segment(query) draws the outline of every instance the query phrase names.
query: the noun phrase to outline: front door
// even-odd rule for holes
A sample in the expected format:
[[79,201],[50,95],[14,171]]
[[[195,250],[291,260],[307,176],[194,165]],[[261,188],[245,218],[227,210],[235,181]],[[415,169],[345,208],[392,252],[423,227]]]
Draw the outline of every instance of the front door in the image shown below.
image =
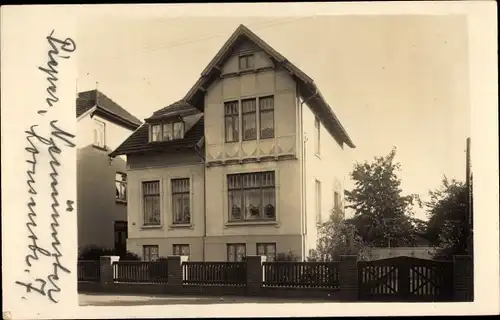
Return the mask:
[[115,221],[114,224],[114,248],[116,252],[116,254],[121,255],[125,254],[126,252],[126,242],[128,231],[127,222],[125,221]]

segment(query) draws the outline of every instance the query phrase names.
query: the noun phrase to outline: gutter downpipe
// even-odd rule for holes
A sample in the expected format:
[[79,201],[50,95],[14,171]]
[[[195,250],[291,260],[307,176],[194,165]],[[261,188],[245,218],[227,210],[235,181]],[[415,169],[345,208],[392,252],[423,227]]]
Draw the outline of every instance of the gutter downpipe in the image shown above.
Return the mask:
[[200,154],[198,145],[196,144],[194,149],[202,161],[204,166],[203,175],[203,188],[204,202],[203,211],[204,217],[203,215],[204,221],[204,226],[203,224],[204,230],[203,229],[204,234],[202,244],[202,258],[204,262],[205,260],[205,242],[207,233],[206,230],[206,175],[205,170],[206,172],[206,167],[205,158]]
[[[305,237],[307,229],[307,223],[306,214],[307,208],[306,185],[306,159],[305,155],[306,153],[306,149],[307,137],[304,137],[304,133],[303,128],[304,128],[303,121],[304,123],[303,114],[303,105],[311,99],[319,94],[317,87],[315,93],[306,99],[300,102],[300,115],[301,119],[300,124],[301,139],[302,145],[301,151],[302,165],[302,185],[301,189],[302,197],[302,212],[301,217],[302,231],[301,229],[302,237],[302,260],[304,261],[306,260],[305,243]],[[298,84],[297,87],[298,90]]]

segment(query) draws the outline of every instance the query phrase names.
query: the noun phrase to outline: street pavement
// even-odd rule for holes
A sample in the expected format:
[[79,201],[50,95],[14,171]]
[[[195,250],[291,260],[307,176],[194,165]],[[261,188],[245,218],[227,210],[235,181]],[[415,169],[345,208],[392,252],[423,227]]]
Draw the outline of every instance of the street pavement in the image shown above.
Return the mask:
[[305,301],[300,301],[296,299],[259,298],[247,297],[230,297],[184,296],[165,295],[157,296],[135,295],[119,295],[97,294],[79,294],[79,304],[82,306],[130,306],[153,305],[189,304],[212,304],[235,303],[308,303]]

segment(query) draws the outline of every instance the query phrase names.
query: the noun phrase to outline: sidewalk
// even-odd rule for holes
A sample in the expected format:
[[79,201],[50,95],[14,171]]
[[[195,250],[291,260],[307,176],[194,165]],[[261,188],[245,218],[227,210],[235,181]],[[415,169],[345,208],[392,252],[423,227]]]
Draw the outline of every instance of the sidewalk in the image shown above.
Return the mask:
[[314,301],[302,301],[295,299],[260,298],[248,297],[222,297],[180,296],[166,295],[158,296],[124,295],[90,294],[79,294],[79,306],[129,306],[152,305],[188,304],[211,304],[234,303],[310,303]]

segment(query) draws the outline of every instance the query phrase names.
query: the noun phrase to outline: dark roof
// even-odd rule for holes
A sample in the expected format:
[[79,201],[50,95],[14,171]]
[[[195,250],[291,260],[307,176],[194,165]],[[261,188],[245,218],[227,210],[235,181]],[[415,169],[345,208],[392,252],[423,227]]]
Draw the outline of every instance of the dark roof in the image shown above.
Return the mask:
[[217,76],[220,71],[221,64],[225,61],[232,51],[241,41],[248,40],[254,43],[270,56],[270,58],[289,72],[295,79],[299,85],[299,90],[302,96],[308,99],[308,103],[313,110],[319,117],[327,129],[333,136],[340,137],[342,141],[352,148],[356,147],[342,125],[320,92],[313,80],[297,67],[275,50],[259,37],[243,25],[240,25],[215,56],[201,74],[201,76],[183,99],[195,106],[200,106],[201,111],[203,108],[203,101],[206,89],[212,83],[218,78]]
[[151,117],[144,120],[151,121],[168,118],[173,117],[183,117],[200,113],[198,109],[187,102],[183,100],[180,100],[172,104],[159,110],[155,111]]
[[95,106],[99,110],[111,115],[116,118],[135,128],[139,127],[143,122],[131,114],[126,110],[104,94],[96,90],[90,90],[88,91],[80,92],[77,99],[76,104],[76,117],[78,117],[87,111]]
[[192,148],[200,142],[204,136],[204,117],[202,116],[186,133],[183,139],[167,141],[149,143],[149,128],[148,124],[144,124],[130,136],[115,150],[109,155],[112,157],[125,154],[139,153],[147,151],[173,151],[188,148]]

